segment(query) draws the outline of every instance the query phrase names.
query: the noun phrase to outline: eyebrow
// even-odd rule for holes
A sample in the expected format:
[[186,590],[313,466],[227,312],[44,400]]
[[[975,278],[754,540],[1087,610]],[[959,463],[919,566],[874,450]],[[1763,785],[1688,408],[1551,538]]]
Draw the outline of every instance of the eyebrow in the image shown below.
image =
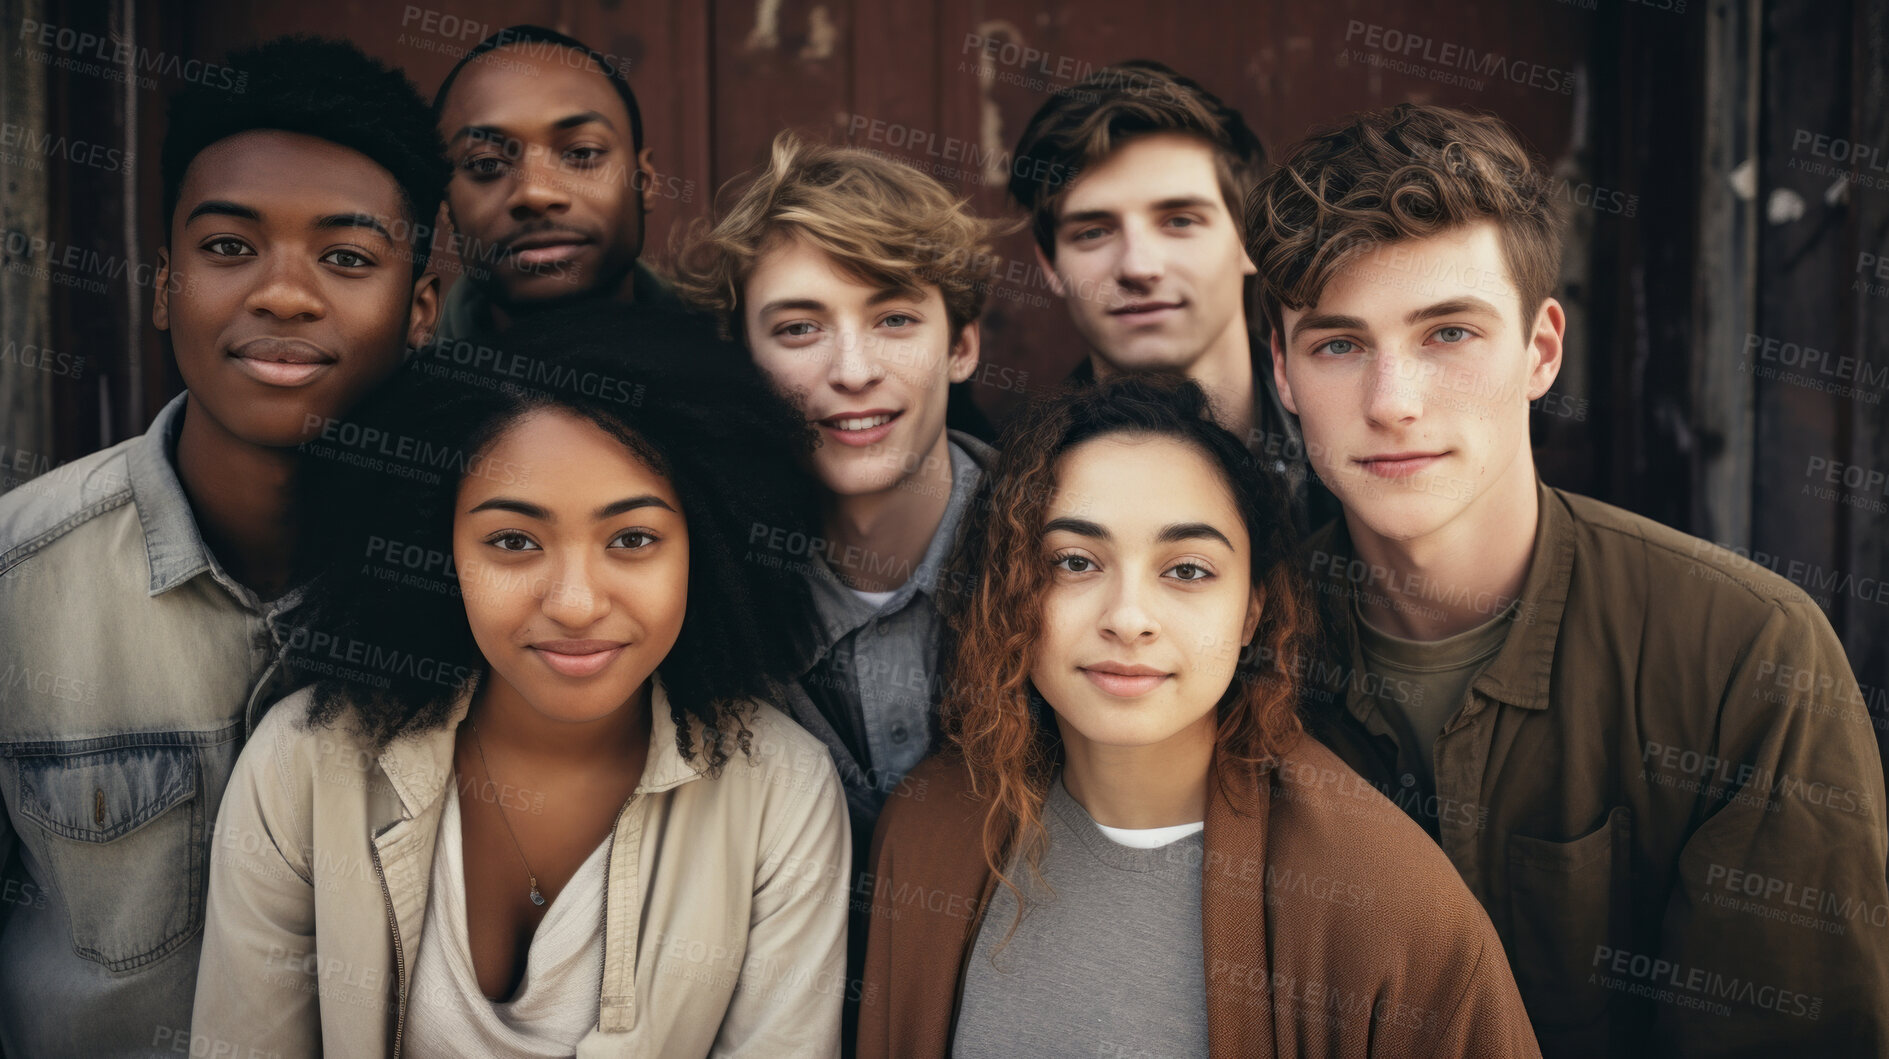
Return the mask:
[[827,311],[827,305],[817,299],[800,298],[796,299],[778,299],[765,303],[758,312],[763,315],[773,312],[787,310],[822,312]]
[[1164,527],[1156,538],[1158,543],[1173,543],[1192,540],[1217,540],[1230,550],[1234,550],[1233,544],[1226,535],[1208,523],[1200,522],[1170,524]]
[[[1161,199],[1151,204],[1151,208],[1156,211],[1195,208],[1213,208],[1215,200],[1199,195],[1185,195]],[[1065,213],[1057,223],[1059,229],[1065,226],[1092,222],[1113,220],[1117,215],[1117,211],[1102,209],[1092,209]]]
[[1499,316],[1499,311],[1490,303],[1478,297],[1468,296],[1439,303],[1412,311],[1406,318],[1405,323],[1412,324],[1435,318],[1472,313],[1478,313]]
[[[374,217],[366,213],[351,212],[324,215],[316,219],[313,226],[317,231],[344,228],[370,228],[391,242],[392,237],[386,228]],[[186,225],[201,216],[226,216],[258,222],[262,219],[259,210],[226,200],[206,200],[195,207],[186,217]]]
[[[599,123],[615,131],[616,127],[605,114],[592,110],[585,110],[559,119],[549,125],[554,130],[563,131],[592,123]],[[455,144],[462,139],[475,136],[482,138],[506,138],[510,135],[504,128],[494,125],[468,125],[458,130],[449,140],[449,145]]]
[[319,230],[347,228],[369,228],[391,242],[393,238],[386,228],[373,216],[362,213],[341,213],[322,216],[316,220],[314,227]]
[[[1470,313],[1500,316],[1499,310],[1486,300],[1472,296],[1448,300],[1413,310],[1404,319],[1405,324],[1415,324],[1426,320]],[[1313,313],[1301,318],[1291,331],[1291,341],[1308,331],[1331,330],[1351,330],[1367,332],[1371,329],[1367,322],[1358,317],[1332,313]]]
[[261,221],[260,213],[256,209],[225,200],[206,200],[195,207],[186,217],[186,226],[200,216],[212,215],[233,217],[255,221]]
[[[540,521],[555,523],[557,519],[554,514],[544,507],[520,499],[504,497],[494,497],[482,502],[470,509],[469,514],[489,510],[510,512]],[[598,508],[592,515],[593,520],[600,521],[634,510],[647,507],[656,507],[673,512],[673,508],[660,498],[653,495],[647,494],[615,501]]]
[[[1211,525],[1203,522],[1172,523],[1163,527],[1156,538],[1157,543],[1174,543],[1192,540],[1217,540],[1232,551],[1234,547],[1226,535]],[[1104,541],[1113,540],[1109,531],[1099,524],[1089,520],[1067,517],[1051,519],[1044,527],[1044,534],[1061,531]]]

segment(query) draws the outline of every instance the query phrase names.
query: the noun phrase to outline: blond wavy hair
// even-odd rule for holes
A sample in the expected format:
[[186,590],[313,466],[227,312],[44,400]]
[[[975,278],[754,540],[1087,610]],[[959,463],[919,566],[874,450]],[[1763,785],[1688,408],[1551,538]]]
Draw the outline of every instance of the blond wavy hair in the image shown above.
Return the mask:
[[801,238],[831,257],[843,272],[867,284],[917,293],[930,284],[940,288],[953,334],[980,317],[999,258],[991,241],[1003,231],[999,223],[974,216],[967,204],[930,176],[902,163],[862,149],[804,142],[792,132],[783,132],[773,141],[769,164],[744,182],[740,177],[726,185],[717,198],[731,199],[714,222],[696,221],[677,257],[675,292],[690,306],[717,315],[726,333],[740,334],[741,290],[759,258],[780,238]]

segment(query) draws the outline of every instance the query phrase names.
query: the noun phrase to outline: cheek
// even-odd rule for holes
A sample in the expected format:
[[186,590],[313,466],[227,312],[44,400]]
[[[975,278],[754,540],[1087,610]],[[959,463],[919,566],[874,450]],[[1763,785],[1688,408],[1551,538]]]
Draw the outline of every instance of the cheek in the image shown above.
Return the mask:
[[804,414],[808,391],[820,374],[825,362],[824,357],[807,350],[784,350],[772,345],[768,339],[764,338],[749,345],[756,366],[774,390],[785,398]]
[[[1246,611],[1244,594],[1229,591],[1217,595],[1214,599],[1201,601],[1203,605],[1189,609],[1193,617],[1184,629],[1181,643],[1188,656],[1189,667],[1198,675],[1216,684],[1230,680],[1236,668],[1242,644]],[[1248,575],[1243,571],[1221,575],[1231,583],[1244,585]]]

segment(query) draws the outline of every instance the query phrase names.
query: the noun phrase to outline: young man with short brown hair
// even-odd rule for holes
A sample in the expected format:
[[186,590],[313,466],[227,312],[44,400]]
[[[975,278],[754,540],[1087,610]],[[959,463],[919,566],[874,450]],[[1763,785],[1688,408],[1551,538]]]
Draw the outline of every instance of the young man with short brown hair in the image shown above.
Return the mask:
[[1249,227],[1282,400],[1300,418],[1314,470],[1343,504],[1343,516],[1311,539],[1308,562],[1330,633],[1329,655],[1312,663],[1307,726],[1429,831],[1491,914],[1546,1055],[1881,1054],[1889,1045],[1889,849],[1881,765],[1860,691],[1830,622],[1798,587],[1719,548],[1628,512],[1542,484],[1533,463],[1527,416],[1560,371],[1565,314],[1552,295],[1561,252],[1560,224],[1542,166],[1496,118],[1406,104],[1357,116],[1298,145],[1253,196]]

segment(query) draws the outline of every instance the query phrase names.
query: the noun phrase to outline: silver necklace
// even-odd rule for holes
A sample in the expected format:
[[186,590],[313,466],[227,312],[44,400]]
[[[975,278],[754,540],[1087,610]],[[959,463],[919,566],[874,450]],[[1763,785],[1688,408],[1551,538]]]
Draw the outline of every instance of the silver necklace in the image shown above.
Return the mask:
[[[509,817],[501,800],[497,805],[499,812],[516,850],[528,873],[529,885],[529,897],[534,906],[542,906],[547,902],[540,891],[537,880],[525,856],[509,821]],[[488,780],[492,780],[491,772],[475,722],[468,718],[467,722],[474,736],[476,748]]]

